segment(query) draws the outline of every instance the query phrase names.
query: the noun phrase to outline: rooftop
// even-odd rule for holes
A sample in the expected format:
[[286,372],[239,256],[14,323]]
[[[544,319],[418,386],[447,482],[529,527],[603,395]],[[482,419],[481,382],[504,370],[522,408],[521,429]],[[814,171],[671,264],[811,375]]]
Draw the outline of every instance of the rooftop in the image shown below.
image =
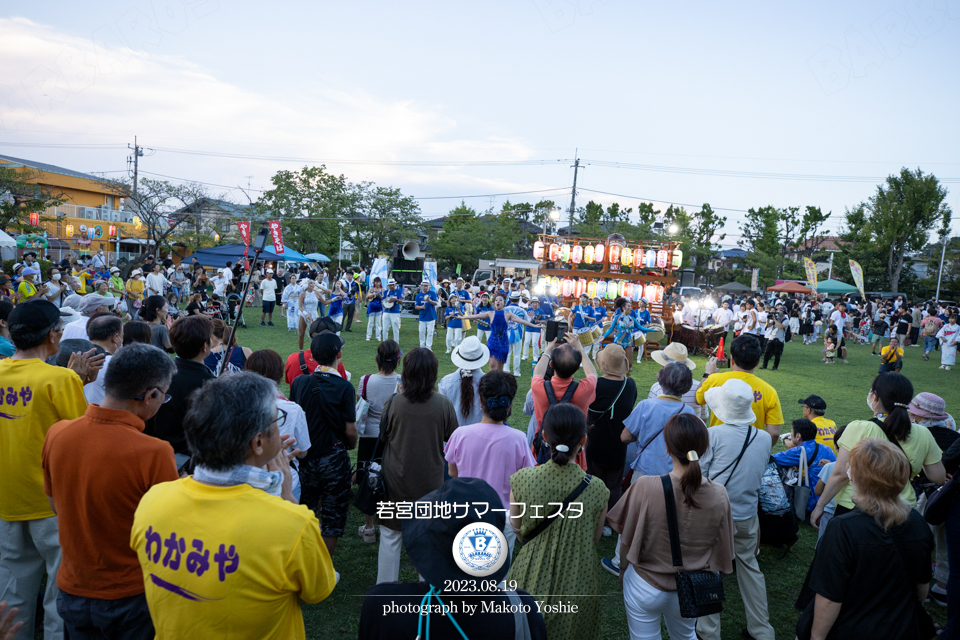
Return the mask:
[[20,165],[48,173],[52,173],[100,182],[103,181],[99,177],[58,166],[40,162],[3,155],[0,155],[0,163],[8,163],[16,165]]

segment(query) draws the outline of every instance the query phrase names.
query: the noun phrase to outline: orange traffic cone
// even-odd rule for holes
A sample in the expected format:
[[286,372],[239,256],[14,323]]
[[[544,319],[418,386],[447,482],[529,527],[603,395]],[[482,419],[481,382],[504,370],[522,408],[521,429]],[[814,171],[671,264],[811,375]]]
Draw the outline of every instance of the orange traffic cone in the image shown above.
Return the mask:
[[719,341],[716,356],[717,360],[723,360],[725,356],[724,349],[724,337],[721,337]]

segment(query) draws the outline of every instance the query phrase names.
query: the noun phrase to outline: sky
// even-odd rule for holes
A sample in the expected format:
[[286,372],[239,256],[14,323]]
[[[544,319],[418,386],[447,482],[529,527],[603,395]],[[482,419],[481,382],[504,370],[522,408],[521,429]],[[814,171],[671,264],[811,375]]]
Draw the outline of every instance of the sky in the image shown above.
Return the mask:
[[625,0],[529,0],[474,2],[259,2],[203,0],[105,1],[94,3],[25,2],[0,14],[0,154],[46,162],[81,171],[123,176],[134,137],[145,149],[140,175],[197,181],[239,203],[257,198],[276,172],[321,163],[352,181],[372,181],[417,197],[425,218],[441,217],[463,199],[477,210],[546,197],[569,208],[574,158],[580,158],[576,203],[683,205],[695,210],[707,202],[728,218],[722,247],[735,246],[745,209],[764,206],[818,206],[832,215],[826,229],[837,232],[845,210],[870,197],[884,177],[906,167],[936,174],[949,190],[948,205],[960,212],[960,0],[778,3],[632,2]]

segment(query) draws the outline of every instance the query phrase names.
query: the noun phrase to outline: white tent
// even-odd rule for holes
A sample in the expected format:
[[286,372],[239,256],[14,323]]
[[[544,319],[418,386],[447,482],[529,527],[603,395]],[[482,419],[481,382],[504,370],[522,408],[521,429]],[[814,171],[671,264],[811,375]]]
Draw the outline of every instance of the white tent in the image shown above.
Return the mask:
[[17,245],[16,240],[4,231],[0,230],[0,247],[16,247]]

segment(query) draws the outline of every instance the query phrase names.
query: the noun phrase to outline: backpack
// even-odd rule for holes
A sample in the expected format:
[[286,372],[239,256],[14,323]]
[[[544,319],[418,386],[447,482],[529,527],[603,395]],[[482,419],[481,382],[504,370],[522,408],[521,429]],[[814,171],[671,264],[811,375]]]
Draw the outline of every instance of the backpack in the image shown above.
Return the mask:
[[935,323],[930,321],[925,324],[923,331],[923,336],[929,337],[933,337],[937,334],[938,330]]
[[[532,449],[533,455],[538,465],[547,463],[551,458],[550,447],[543,437],[542,430],[543,425],[538,425],[534,438]],[[554,405],[559,404],[570,403],[578,386],[578,382],[573,380],[562,397],[558,401],[551,382],[546,379],[543,383],[548,402],[548,408]]]

